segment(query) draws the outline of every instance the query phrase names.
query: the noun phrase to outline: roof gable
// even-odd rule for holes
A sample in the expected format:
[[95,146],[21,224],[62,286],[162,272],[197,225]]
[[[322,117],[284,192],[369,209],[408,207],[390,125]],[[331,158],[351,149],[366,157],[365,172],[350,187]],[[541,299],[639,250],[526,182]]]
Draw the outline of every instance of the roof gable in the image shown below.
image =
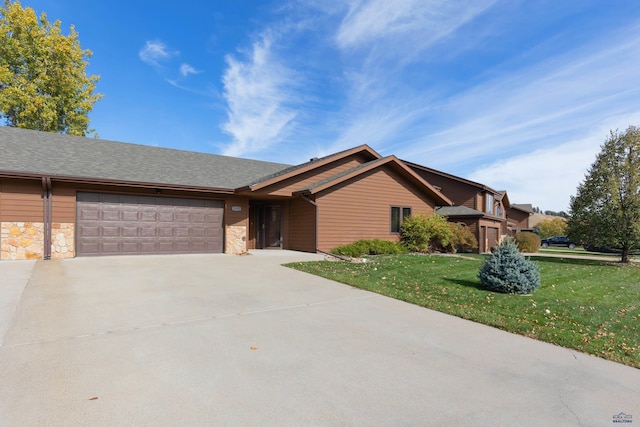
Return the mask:
[[438,205],[451,205],[452,203],[449,199],[424,180],[395,156],[389,156],[381,158],[362,164],[358,166],[341,172],[314,183],[293,193],[294,195],[305,194],[316,194],[375,169],[383,167],[392,167],[429,195]]
[[371,159],[377,159],[381,157],[375,150],[365,144],[320,158],[314,158],[307,162],[281,170],[269,176],[265,176],[248,186],[251,191],[259,190],[288,179],[296,177],[320,167],[329,165],[343,159],[359,154],[363,155]]

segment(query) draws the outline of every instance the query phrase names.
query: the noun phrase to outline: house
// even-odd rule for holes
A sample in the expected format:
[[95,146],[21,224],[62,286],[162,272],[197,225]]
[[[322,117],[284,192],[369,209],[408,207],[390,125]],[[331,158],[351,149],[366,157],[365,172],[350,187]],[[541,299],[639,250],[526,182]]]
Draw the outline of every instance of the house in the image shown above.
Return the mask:
[[515,234],[516,232],[527,231],[533,231],[535,226],[533,223],[534,212],[532,204],[511,204],[511,206],[507,208],[507,216],[510,234]]
[[295,166],[268,162],[4,127],[0,127],[0,229],[1,259],[55,258],[110,255],[182,253],[242,253],[249,249],[290,249],[310,252],[328,251],[336,246],[365,238],[397,239],[403,218],[413,213],[433,213],[437,206],[451,206],[451,201],[411,168],[394,156],[383,157],[368,146],[363,145]]
[[436,213],[446,217],[453,222],[460,222],[466,224],[477,239],[479,244],[478,252],[488,252],[497,245],[508,232],[506,210],[511,206],[506,191],[497,191],[485,185],[450,174],[407,161],[403,161],[407,166],[422,178],[441,191],[446,197],[452,201],[453,205],[444,205],[437,208]]

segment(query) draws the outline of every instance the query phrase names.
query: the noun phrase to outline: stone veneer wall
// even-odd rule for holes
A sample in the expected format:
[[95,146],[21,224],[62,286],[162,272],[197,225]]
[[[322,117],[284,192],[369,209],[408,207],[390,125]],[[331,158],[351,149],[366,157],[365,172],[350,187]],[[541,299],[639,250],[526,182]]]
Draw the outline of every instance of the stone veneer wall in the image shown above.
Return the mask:
[[225,253],[230,254],[244,254],[247,250],[246,241],[247,239],[246,226],[226,226],[226,236]]
[[[44,224],[41,222],[2,222],[0,225],[0,259],[7,260],[39,259],[43,257],[44,253]],[[75,252],[74,242],[75,238],[74,231],[75,228],[73,223],[53,223],[51,239],[52,257],[54,259],[75,257]]]
[[71,258],[75,256],[75,223],[56,223],[52,223],[51,242],[52,246],[51,255],[51,259]]

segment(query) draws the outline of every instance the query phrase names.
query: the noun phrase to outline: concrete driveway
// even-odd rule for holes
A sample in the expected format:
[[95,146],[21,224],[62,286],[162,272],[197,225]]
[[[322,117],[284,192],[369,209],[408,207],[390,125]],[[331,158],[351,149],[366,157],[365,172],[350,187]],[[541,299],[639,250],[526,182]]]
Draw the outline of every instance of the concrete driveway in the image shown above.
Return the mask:
[[305,425],[528,426],[555,425],[608,426],[624,420],[640,424],[640,370],[514,335],[282,267],[284,261],[318,259],[317,255],[283,252],[259,252],[250,256],[204,255],[113,257],[31,262],[0,262],[0,307],[3,311],[0,354],[0,426],[124,426]]

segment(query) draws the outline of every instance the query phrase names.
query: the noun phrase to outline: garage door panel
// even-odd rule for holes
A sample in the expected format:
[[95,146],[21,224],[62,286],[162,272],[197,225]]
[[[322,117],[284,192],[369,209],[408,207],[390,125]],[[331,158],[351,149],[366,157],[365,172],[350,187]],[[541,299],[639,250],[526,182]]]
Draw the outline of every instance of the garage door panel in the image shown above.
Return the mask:
[[101,220],[104,221],[120,221],[120,211],[115,208],[111,207],[110,208],[102,210]]
[[78,239],[77,243],[78,255],[150,254],[159,253],[193,253],[222,252],[223,216],[224,202],[201,199],[191,199],[88,193],[78,193]]

